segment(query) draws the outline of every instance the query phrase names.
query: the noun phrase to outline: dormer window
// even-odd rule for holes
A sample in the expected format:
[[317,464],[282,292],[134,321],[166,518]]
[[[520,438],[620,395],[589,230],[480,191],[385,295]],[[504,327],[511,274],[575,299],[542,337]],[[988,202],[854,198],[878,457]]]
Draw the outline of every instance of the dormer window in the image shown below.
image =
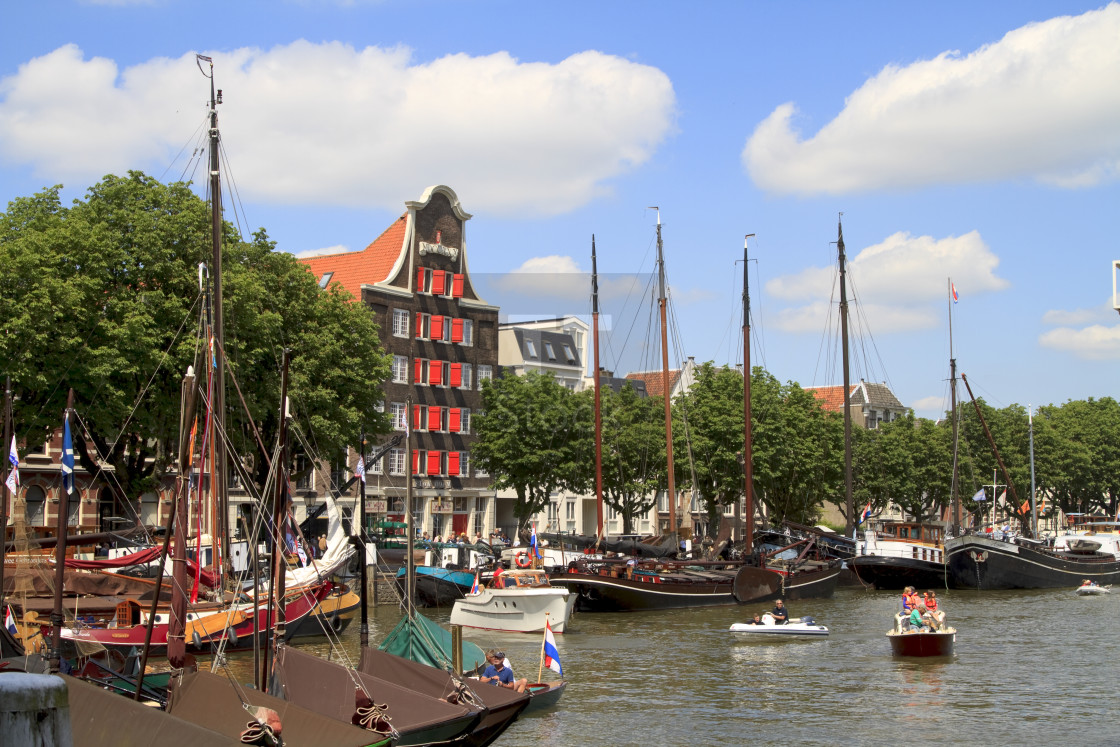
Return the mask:
[[320,279],[318,284],[321,289],[325,289],[333,277],[334,273],[333,271],[329,272],[326,272]]
[[550,360],[555,360],[556,358],[554,350],[552,344],[549,342],[545,342],[544,346],[547,358]]
[[534,342],[528,339],[525,342],[527,356],[531,358],[536,358],[537,354]]
[[564,352],[567,359],[568,363],[576,363],[576,358],[571,346],[565,343],[563,347]]

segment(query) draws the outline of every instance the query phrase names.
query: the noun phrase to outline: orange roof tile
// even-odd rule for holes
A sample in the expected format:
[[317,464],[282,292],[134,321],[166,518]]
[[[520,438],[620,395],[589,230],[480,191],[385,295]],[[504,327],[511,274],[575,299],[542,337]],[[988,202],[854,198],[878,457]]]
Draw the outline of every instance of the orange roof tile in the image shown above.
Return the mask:
[[339,284],[357,299],[361,297],[360,291],[363,284],[371,284],[385,280],[399,257],[403,247],[407,225],[407,213],[405,213],[364,249],[360,251],[304,258],[300,259],[318,279],[328,272],[334,272],[329,284]]
[[[805,390],[810,392],[821,402],[824,409],[830,411],[842,413],[844,409],[844,388],[842,384],[837,386],[804,387]],[[853,401],[858,385],[850,385],[849,401]]]
[[[627,374],[625,378],[629,380],[639,380],[644,382],[646,387],[646,391],[649,397],[664,397],[664,376],[662,371],[653,371],[651,372],[636,372]],[[670,391],[677,386],[681,373],[681,369],[669,370],[669,383]]]

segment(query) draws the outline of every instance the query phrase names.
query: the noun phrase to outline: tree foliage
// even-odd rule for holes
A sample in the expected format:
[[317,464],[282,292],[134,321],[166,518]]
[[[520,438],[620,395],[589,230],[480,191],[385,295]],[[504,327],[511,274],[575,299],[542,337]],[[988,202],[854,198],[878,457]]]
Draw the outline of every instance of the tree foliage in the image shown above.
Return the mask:
[[[18,434],[29,443],[41,443],[60,424],[68,389],[73,387],[79,426],[74,447],[84,469],[98,475],[99,462],[111,466],[121,497],[132,501],[157,485],[175,453],[179,415],[179,386],[187,366],[205,359],[196,331],[203,313],[197,265],[211,260],[210,209],[184,182],[165,185],[137,171],[124,177],[107,176],[70,207],[62,207],[57,186],[12,202],[0,217],[0,258],[7,270],[0,277],[0,357],[17,395],[15,410]],[[226,346],[230,367],[266,444],[274,440],[278,414],[279,357],[284,346],[292,350],[291,395],[300,427],[313,438],[317,455],[336,456],[356,440],[363,421],[369,431],[385,428],[374,408],[381,398],[378,386],[388,373],[388,359],[380,350],[371,312],[336,293],[321,292],[312,276],[289,254],[278,252],[262,230],[245,242],[229,223],[222,225]],[[229,431],[240,447],[256,448],[234,389],[226,397]]]
[[659,400],[638,396],[633,387],[626,385],[617,394],[610,388],[601,389],[602,453],[602,467],[604,502],[623,517],[624,534],[634,533],[635,519],[645,514],[654,506],[658,488],[664,480],[665,466],[664,410]]

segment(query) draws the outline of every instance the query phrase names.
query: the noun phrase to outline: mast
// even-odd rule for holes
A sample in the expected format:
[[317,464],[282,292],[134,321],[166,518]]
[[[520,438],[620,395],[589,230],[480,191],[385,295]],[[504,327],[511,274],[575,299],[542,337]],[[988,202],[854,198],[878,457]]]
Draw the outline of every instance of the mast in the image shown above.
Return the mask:
[[[287,397],[290,351],[286,347],[282,352],[282,362],[278,462],[276,466],[276,485],[273,509],[273,527],[275,535],[272,562],[269,605],[271,614],[267,618],[272,625],[273,635],[273,653],[283,640],[285,632],[283,620],[284,610],[286,560],[284,556],[285,545],[283,528],[286,521],[287,497],[287,430],[289,414]],[[268,674],[269,656],[264,656],[263,661],[263,672],[260,685],[267,688],[269,680]]]
[[747,240],[755,234],[749,234],[744,237],[743,270],[743,334],[744,356],[744,450],[743,450],[745,497],[744,529],[747,552],[753,552],[754,527],[753,522],[754,513],[753,498],[753,458],[751,404],[751,367],[750,344],[750,307],[749,296],[748,249]]
[[597,544],[602,540],[604,533],[604,508],[602,478],[601,409],[600,389],[601,381],[599,354],[599,309],[595,237],[592,234],[592,308],[594,357],[594,392],[595,484],[597,528]]
[[[405,499],[406,547],[406,571],[405,600],[406,613],[411,620],[413,613],[413,596],[415,580],[415,566],[413,554],[414,530],[413,526],[412,505],[413,499],[412,434],[411,419],[406,417],[406,484]],[[412,399],[411,395],[406,398],[406,413],[411,414],[412,410]]]
[[[997,461],[999,468],[1003,475],[1006,481],[1008,490],[1011,492],[1015,507],[1019,507],[1021,504],[1018,498],[1016,490],[984,418],[981,410],[972,392],[966,376],[962,373],[961,378],[966,387],[979,419]],[[995,493],[996,486],[993,483],[993,516],[994,518],[995,502],[996,498]]]
[[662,365],[662,376],[664,400],[667,468],[667,493],[669,501],[669,530],[674,539],[674,547],[679,549],[679,531],[675,504],[676,500],[671,413],[671,390],[668,363],[667,330],[667,304],[661,226],[659,208],[655,206],[650,208],[658,211],[657,216],[657,261],[659,277],[659,306],[661,333]]
[[1033,414],[1033,409],[1029,404],[1028,409],[1029,437],[1031,484],[1030,506],[1032,519],[1031,524],[1032,537],[1038,537],[1038,514],[1036,506],[1036,490],[1034,460]]
[[222,220],[218,119],[216,106],[222,102],[222,92],[215,89],[212,58],[196,55],[199,60],[209,64],[209,74],[204,73],[210,80],[209,166],[212,233],[212,247],[214,363],[216,370],[216,377],[212,408],[215,420],[212,434],[215,456],[211,479],[211,490],[216,499],[217,510],[213,520],[212,533],[216,566],[224,573],[229,540],[228,513],[226,437],[225,430],[225,378],[221,240]]
[[838,220],[838,246],[840,291],[840,311],[842,342],[842,355],[844,398],[844,450],[846,535],[854,530],[854,517],[851,440],[850,382],[849,377],[848,320],[848,307],[846,287],[846,264],[845,249],[842,233],[842,222]]
[[953,285],[950,277],[949,282],[949,336],[951,383],[952,455],[951,495],[952,517],[952,533],[956,536],[960,534],[961,522],[961,507],[960,503],[958,474],[959,468],[958,458],[959,450],[959,415],[958,417],[956,362],[953,352],[952,335],[952,321]]
[[10,492],[8,486],[8,482],[17,466],[9,461],[10,450],[14,445],[11,397],[11,381],[9,376],[5,378],[5,395],[2,427],[3,431],[0,443],[4,469],[2,473],[5,479],[0,482],[0,610],[4,610],[4,567],[7,542],[8,508]]
[[68,392],[67,404],[64,414],[64,426],[62,464],[62,484],[59,495],[57,524],[58,538],[56,553],[55,581],[53,610],[50,617],[52,632],[52,640],[48,665],[50,673],[60,673],[61,633],[64,620],[62,599],[64,590],[69,498],[74,489],[73,454],[70,421],[73,410],[74,392],[72,388]]
[[366,474],[367,468],[365,464],[366,448],[364,428],[360,436],[360,444],[361,454],[358,465],[359,476],[359,499],[356,537],[358,541],[356,548],[360,554],[359,562],[360,572],[360,596],[361,604],[359,636],[361,649],[368,647],[369,638],[368,613],[366,598],[366,589],[368,581],[368,573],[366,561],[365,530],[365,502]]

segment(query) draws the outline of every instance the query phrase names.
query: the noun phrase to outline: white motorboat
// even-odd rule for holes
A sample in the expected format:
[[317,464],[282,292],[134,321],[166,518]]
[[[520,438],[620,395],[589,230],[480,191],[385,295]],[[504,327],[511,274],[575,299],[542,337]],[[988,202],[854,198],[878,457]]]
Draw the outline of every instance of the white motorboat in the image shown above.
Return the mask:
[[503,571],[494,578],[490,585],[455,601],[450,618],[450,624],[483,629],[513,632],[542,632],[547,618],[552,630],[557,633],[564,632],[578,597],[566,588],[551,586],[544,570],[517,570]]
[[1090,596],[1101,595],[1110,593],[1111,585],[1102,586],[1095,584],[1088,584],[1080,586],[1076,590],[1076,594],[1080,596]]
[[830,634],[827,627],[816,624],[812,617],[807,616],[782,624],[776,624],[773,616],[768,613],[761,617],[761,623],[736,623],[731,625],[730,632],[760,634],[802,636],[826,636]]

